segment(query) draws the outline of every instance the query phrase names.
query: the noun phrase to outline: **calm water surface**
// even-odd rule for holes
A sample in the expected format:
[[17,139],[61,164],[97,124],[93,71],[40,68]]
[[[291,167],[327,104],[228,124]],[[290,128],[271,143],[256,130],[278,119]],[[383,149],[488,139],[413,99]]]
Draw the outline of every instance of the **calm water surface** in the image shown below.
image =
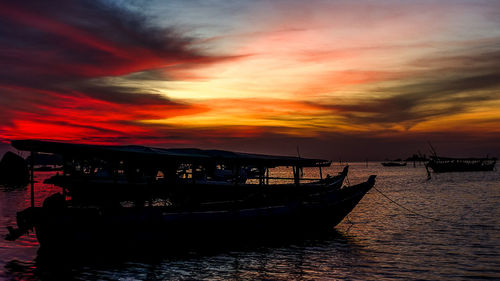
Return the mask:
[[[83,258],[77,262],[71,262],[66,258],[54,261],[37,256],[38,244],[34,235],[12,242],[0,240],[0,279],[5,280],[247,280],[456,280],[479,279],[500,280],[500,175],[499,171],[489,172],[455,173],[436,175],[428,181],[424,167],[383,167],[378,163],[351,163],[349,182],[353,184],[366,180],[370,174],[378,174],[376,188],[371,190],[348,217],[330,233],[272,241],[249,243],[243,240],[241,245],[214,245],[209,249],[191,250],[180,253],[170,253],[166,250],[152,249],[140,254],[118,255],[97,251],[94,257]],[[0,186],[0,233],[2,237],[7,233],[5,226],[15,224],[15,212],[29,205],[29,188],[13,189]],[[48,195],[59,190],[51,185],[36,184],[38,205]],[[341,170],[341,166],[336,164],[329,171],[332,175]],[[40,173],[37,178],[40,182],[52,173]],[[394,200],[405,208],[392,203],[377,190]]]

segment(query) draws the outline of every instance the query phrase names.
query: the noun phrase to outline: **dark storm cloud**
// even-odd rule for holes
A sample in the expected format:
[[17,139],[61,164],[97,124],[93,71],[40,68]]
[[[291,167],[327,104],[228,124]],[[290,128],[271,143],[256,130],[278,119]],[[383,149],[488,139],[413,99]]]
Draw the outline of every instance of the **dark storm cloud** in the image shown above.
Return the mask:
[[192,40],[180,34],[172,28],[152,26],[143,15],[103,1],[31,1],[5,2],[0,5],[0,84],[13,85],[50,90],[85,90],[95,98],[102,98],[109,101],[115,98],[119,102],[136,100],[140,103],[149,102],[163,102],[168,101],[150,93],[143,95],[130,94],[140,90],[108,87],[97,87],[91,83],[85,87],[86,79],[129,74],[144,71],[142,76],[147,76],[148,72],[160,76],[153,70],[179,64],[202,64],[215,62],[219,58],[206,56],[189,46]]
[[147,104],[180,104],[170,100],[164,96],[154,92],[153,90],[145,90],[132,87],[105,85],[93,85],[89,83],[88,84],[74,85],[73,88],[86,95],[92,98],[98,99],[118,104],[149,105]]
[[[139,14],[102,1],[67,1],[58,0],[54,1],[23,1],[16,4],[3,4],[2,34],[4,34],[2,41],[8,42],[13,46],[34,49],[44,49],[55,48],[63,58],[76,62],[94,64],[111,59],[109,55],[117,55],[121,52],[145,49],[176,61],[180,58],[200,58],[198,54],[187,50],[190,39],[184,37],[171,28],[164,28],[151,26],[145,17]],[[116,57],[115,63],[120,60]]]

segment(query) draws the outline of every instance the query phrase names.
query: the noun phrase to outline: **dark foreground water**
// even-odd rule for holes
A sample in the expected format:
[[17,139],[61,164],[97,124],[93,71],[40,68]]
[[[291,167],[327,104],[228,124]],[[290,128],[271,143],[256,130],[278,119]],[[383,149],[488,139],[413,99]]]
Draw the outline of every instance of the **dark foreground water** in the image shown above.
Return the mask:
[[[0,280],[280,280],[456,280],[479,279],[500,280],[500,172],[455,173],[435,175],[428,181],[424,167],[383,167],[378,163],[352,163],[348,180],[353,184],[366,180],[369,174],[378,174],[376,188],[369,192],[349,216],[330,233],[312,234],[305,237],[293,235],[276,241],[254,242],[242,241],[236,245],[215,244],[205,249],[194,249],[173,253],[165,249],[146,249],[140,253],[124,253],[116,254],[96,251],[94,256],[77,258],[65,257],[55,260],[37,256],[38,245],[34,235],[12,242],[0,240]],[[5,226],[15,224],[15,212],[29,205],[29,188],[13,189],[0,186],[0,233],[2,237],[7,233]],[[58,189],[48,185],[37,184],[37,202]],[[395,204],[381,194],[378,190],[404,207]],[[51,175],[40,173],[39,181]],[[342,168],[336,164],[331,170],[336,172]]]

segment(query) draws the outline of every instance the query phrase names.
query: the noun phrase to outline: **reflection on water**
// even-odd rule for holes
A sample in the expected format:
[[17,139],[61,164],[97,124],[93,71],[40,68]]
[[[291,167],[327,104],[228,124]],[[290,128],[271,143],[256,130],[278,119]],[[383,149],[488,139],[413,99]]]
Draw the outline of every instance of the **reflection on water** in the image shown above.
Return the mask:
[[170,253],[167,249],[157,250],[146,252],[122,253],[118,254],[110,253],[95,253],[95,256],[75,256],[70,259],[66,257],[54,257],[39,255],[35,261],[29,262],[11,261],[6,264],[9,276],[25,277],[29,280],[38,279],[47,280],[60,279],[99,280],[157,280],[199,279],[214,280],[226,280],[230,279],[245,280],[282,280],[301,279],[314,273],[319,279],[331,276],[348,276],[351,268],[356,267],[362,258],[356,245],[351,238],[335,231],[327,233],[320,233],[319,236],[268,241],[259,243],[242,243],[228,247],[224,245],[215,245],[194,251]]
[[[457,173],[434,175],[428,182],[424,167],[383,167],[378,163],[356,163],[351,166],[349,181],[353,184],[363,181],[371,174],[378,174],[376,187],[386,195],[415,212],[411,213],[391,203],[375,190],[370,191],[350,215],[332,232],[315,234],[302,237],[295,235],[274,241],[256,242],[242,241],[236,245],[214,244],[209,247],[175,252],[168,249],[147,249],[140,253],[105,253],[97,252],[91,256],[82,256],[54,258],[35,254],[38,246],[34,234],[15,242],[0,241],[0,279],[15,280],[195,280],[361,280],[449,280],[478,279],[500,279],[500,173],[496,172]],[[12,189],[0,189],[0,235],[6,235],[5,226],[15,223],[15,212],[29,205],[29,192],[28,188]],[[38,204],[48,195],[59,189],[39,183],[36,187]],[[324,173],[336,174],[342,168],[338,165]],[[40,182],[51,173],[39,175]]]

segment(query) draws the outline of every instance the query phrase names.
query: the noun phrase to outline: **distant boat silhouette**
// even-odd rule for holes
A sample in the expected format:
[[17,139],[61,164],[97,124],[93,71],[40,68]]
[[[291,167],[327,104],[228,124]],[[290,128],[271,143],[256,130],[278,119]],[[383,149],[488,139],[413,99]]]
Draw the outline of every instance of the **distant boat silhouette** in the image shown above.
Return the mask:
[[434,148],[430,142],[429,145],[433,154],[430,158],[429,162],[426,163],[426,170],[430,176],[428,168],[431,168],[434,172],[438,173],[449,172],[456,172],[479,171],[492,171],[494,170],[497,158],[492,158],[488,157],[484,158],[460,158],[444,157],[438,156]]
[[447,157],[431,156],[430,161],[426,165],[426,167],[430,167],[435,173],[452,172],[480,171],[493,171],[496,163],[497,158],[455,158]]
[[406,166],[408,164],[405,162],[398,162],[392,161],[390,162],[382,162],[381,164],[386,167],[402,166]]

